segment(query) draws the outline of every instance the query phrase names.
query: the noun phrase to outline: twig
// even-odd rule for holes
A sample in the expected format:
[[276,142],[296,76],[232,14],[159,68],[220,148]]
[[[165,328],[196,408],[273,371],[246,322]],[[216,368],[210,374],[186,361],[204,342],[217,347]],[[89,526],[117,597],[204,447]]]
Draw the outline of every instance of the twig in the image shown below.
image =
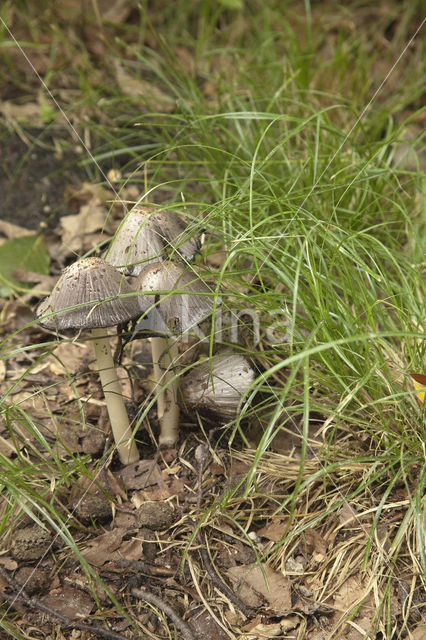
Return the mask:
[[197,539],[200,544],[199,552],[201,556],[204,565],[212,581],[221,593],[225,595],[247,618],[251,618],[253,616],[254,610],[243,603],[238,597],[217,574],[210,561],[209,555],[206,549],[207,545],[207,540],[201,536],[200,530],[197,533]]
[[[196,538],[200,545],[199,550],[203,563],[213,583],[218,589],[224,595],[248,618],[253,617],[253,609],[244,604],[238,597],[218,575],[212,565],[207,550],[207,539],[201,535],[201,531],[199,529],[196,534]],[[195,452],[195,458],[198,464],[198,485],[197,504],[198,510],[200,512],[203,492],[202,487],[202,480],[203,470],[208,458],[208,448],[204,445],[200,445]]]
[[65,627],[76,629],[82,631],[86,631],[90,633],[107,639],[108,640],[128,640],[125,636],[101,628],[72,621],[68,618],[44,605],[41,602],[34,598],[27,598],[6,593],[2,593],[2,598],[12,603],[12,604],[17,602],[42,611],[48,615],[56,618],[63,622]]
[[134,588],[130,591],[132,595],[155,606],[168,616],[186,639],[187,640],[197,640],[191,629],[187,623],[183,621],[173,608],[158,596],[150,592],[140,589]]
[[65,627],[73,628],[82,631],[86,631],[104,638],[108,640],[127,640],[123,635],[97,627],[76,622],[70,619],[45,605],[37,599],[28,595],[20,584],[0,566],[0,574],[17,593],[15,594],[2,593],[2,598],[12,604],[17,603],[24,604],[32,608],[40,610],[50,616],[58,619],[64,623]]

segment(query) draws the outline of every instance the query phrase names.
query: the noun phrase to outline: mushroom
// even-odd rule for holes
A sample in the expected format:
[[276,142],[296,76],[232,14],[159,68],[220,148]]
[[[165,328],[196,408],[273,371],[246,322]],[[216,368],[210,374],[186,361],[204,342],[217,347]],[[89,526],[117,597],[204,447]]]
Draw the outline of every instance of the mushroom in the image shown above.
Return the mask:
[[195,366],[182,378],[180,388],[183,402],[186,407],[203,413],[214,414],[225,420],[230,420],[236,417],[240,406],[242,397],[247,391],[254,380],[255,374],[247,359],[237,354],[223,354]]
[[156,386],[162,385],[164,389],[159,391],[157,399],[158,412],[161,428],[159,442],[168,446],[176,443],[178,432],[179,409],[178,402],[178,385],[173,369],[173,364],[178,356],[177,339],[170,344],[166,336],[185,333],[213,312],[212,290],[192,271],[187,271],[183,265],[170,261],[164,261],[147,265],[133,281],[133,288],[141,293],[141,302],[146,307],[148,295],[155,295],[155,308],[160,321],[159,326],[153,326],[154,333],[165,335],[151,338],[154,375]]
[[110,247],[104,256],[106,261],[128,275],[137,276],[148,263],[161,261],[164,257],[166,247],[176,252],[186,260],[192,260],[199,248],[198,240],[190,237],[186,231],[186,226],[179,216],[173,211],[161,211],[155,208],[139,206],[127,215],[121,224]]
[[39,304],[36,310],[36,315],[41,325],[49,329],[60,331],[71,329],[76,330],[90,329],[94,340],[94,347],[99,369],[100,378],[106,402],[113,434],[121,462],[127,464],[137,461],[139,456],[132,434],[111,351],[108,335],[103,329],[124,323],[143,314],[142,299],[130,294],[134,293],[122,274],[101,258],[89,257],[76,262],[65,269],[50,295]]

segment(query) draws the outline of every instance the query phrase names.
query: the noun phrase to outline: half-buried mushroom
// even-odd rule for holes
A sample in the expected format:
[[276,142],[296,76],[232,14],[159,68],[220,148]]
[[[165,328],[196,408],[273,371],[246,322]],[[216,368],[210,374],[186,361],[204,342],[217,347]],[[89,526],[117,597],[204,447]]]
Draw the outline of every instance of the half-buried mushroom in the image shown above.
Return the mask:
[[36,314],[41,325],[49,329],[58,331],[71,330],[77,331],[90,329],[94,340],[94,347],[99,369],[99,373],[110,419],[113,434],[121,462],[127,464],[137,461],[140,457],[134,441],[112,355],[108,335],[105,328],[125,323],[142,315],[144,310],[141,306],[144,300],[133,295],[133,290],[120,272],[100,258],[91,257],[78,261],[65,269],[50,295],[37,306]]
[[127,215],[118,229],[109,249],[105,255],[105,260],[127,275],[137,276],[148,263],[160,261],[172,253],[176,253],[186,260],[192,260],[199,249],[198,239],[191,237],[185,224],[175,212],[170,210],[160,210],[150,207],[139,206]]
[[159,443],[168,446],[176,442],[178,434],[179,408],[178,403],[178,385],[173,366],[178,356],[177,341],[175,337],[168,341],[167,336],[186,333],[213,312],[214,300],[214,290],[206,285],[195,272],[186,270],[183,265],[169,261],[165,261],[147,265],[133,281],[133,288],[141,294],[141,303],[146,308],[150,295],[161,323],[159,327],[153,327],[160,334],[164,333],[165,337],[151,337],[154,380],[156,384],[158,415],[161,427]]
[[193,367],[189,373],[181,380],[180,389],[184,405],[187,409],[194,410],[204,413],[217,416],[226,421],[234,419],[238,414],[243,396],[247,392],[254,380],[255,374],[248,361],[243,356],[236,354],[222,354]]

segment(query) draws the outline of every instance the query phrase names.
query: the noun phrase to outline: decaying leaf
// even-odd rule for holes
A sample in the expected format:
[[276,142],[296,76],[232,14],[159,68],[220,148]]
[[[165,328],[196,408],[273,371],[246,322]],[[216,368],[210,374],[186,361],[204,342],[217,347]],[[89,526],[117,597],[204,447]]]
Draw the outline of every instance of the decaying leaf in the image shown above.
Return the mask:
[[416,395],[418,401],[421,406],[425,403],[426,387],[426,374],[411,373],[410,375],[412,379],[415,388],[417,392]]
[[292,610],[289,579],[271,568],[267,565],[243,565],[231,567],[227,572],[238,593],[244,586],[247,591],[245,596],[241,590],[241,596],[247,604],[246,597],[250,596],[252,602],[257,600],[257,606],[266,601],[268,607],[277,615],[288,613]]
[[100,567],[106,562],[113,559],[115,553],[120,546],[123,538],[127,531],[125,528],[120,528],[116,527],[111,531],[100,535],[95,538],[91,539],[90,543],[87,549],[83,550],[82,554],[87,561],[92,565]]
[[288,519],[278,518],[273,518],[266,525],[257,531],[257,535],[271,541],[275,542],[279,542],[282,538],[285,532],[288,525]]
[[79,213],[75,215],[62,216],[60,220],[62,230],[62,239],[65,250],[69,253],[75,252],[80,255],[91,249],[102,237],[101,233],[105,227],[105,222],[107,218],[107,212],[104,205],[97,196],[94,196],[90,202],[82,206]]
[[129,73],[116,58],[112,62],[114,66],[116,78],[118,84],[123,94],[132,97],[136,97],[140,96],[143,100],[146,106],[153,111],[164,111],[169,112],[173,110],[175,102],[174,99],[162,91],[156,84],[134,76]]
[[34,232],[30,230],[14,224],[9,222],[0,220],[0,234],[5,236],[6,238],[10,239],[14,238],[18,238],[29,235],[33,235]]
[[141,460],[133,464],[128,465],[121,470],[120,477],[126,489],[145,489],[146,487],[158,485],[161,488],[166,488],[159,465],[152,460]]
[[41,601],[44,605],[71,620],[81,619],[87,617],[92,610],[94,603],[87,593],[69,586],[64,586],[49,592]]

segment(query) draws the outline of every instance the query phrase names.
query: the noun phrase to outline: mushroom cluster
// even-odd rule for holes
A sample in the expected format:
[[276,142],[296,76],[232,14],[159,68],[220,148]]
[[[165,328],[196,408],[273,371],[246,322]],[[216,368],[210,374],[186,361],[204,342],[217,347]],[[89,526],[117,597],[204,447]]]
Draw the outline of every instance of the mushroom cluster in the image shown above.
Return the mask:
[[50,295],[39,304],[36,311],[40,324],[46,328],[60,332],[71,330],[78,332],[84,330],[91,330],[101,383],[105,397],[113,435],[121,462],[128,464],[139,459],[138,451],[133,438],[112,355],[108,335],[105,331],[106,328],[123,324],[142,315],[144,311],[141,305],[141,298],[136,296],[122,274],[100,258],[91,258],[81,259],[65,269]]
[[[39,304],[36,313],[41,326],[57,332],[90,330],[92,336],[102,386],[116,446],[121,462],[127,464],[138,461],[139,456],[127,414],[111,351],[107,328],[116,326],[120,328],[132,321],[139,330],[143,329],[143,336],[151,338],[153,370],[160,428],[159,442],[163,445],[172,445],[177,441],[179,416],[179,393],[175,369],[178,356],[178,337],[193,328],[212,313],[214,304],[218,304],[217,295],[198,275],[196,269],[190,263],[200,246],[175,212],[139,206],[129,213],[120,226],[103,258],[83,258],[65,269],[50,295]],[[235,418],[242,396],[254,379],[254,374],[244,357],[228,355],[194,367],[183,380],[182,393],[185,407],[201,410],[215,411],[223,419]]]

